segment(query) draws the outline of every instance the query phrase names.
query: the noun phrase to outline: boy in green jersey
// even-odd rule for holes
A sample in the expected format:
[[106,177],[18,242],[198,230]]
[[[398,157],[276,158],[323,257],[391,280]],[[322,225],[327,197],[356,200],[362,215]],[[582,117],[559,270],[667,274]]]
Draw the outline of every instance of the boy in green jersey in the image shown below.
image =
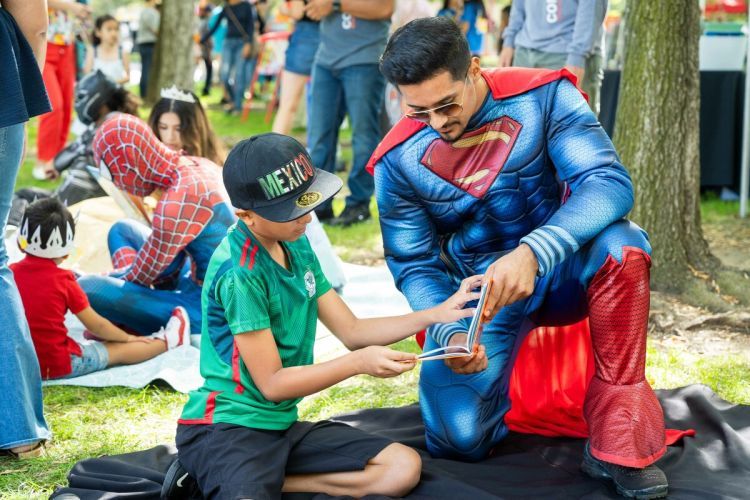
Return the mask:
[[[229,154],[223,170],[224,183],[239,219],[212,256],[203,285],[202,308],[201,373],[206,380],[202,388],[192,392],[180,418],[176,438],[180,458],[170,471],[175,485],[183,485],[188,472],[206,498],[279,498],[282,492],[318,492],[359,497],[369,494],[403,496],[419,482],[421,463],[419,455],[412,449],[337,422],[298,422],[297,403],[303,398],[360,373],[384,378],[396,376],[415,367],[416,355],[384,348],[435,323],[449,323],[473,314],[463,305],[479,296],[474,290],[482,280],[480,275],[465,280],[458,292],[438,307],[395,317],[358,319],[329,285],[304,234],[312,209],[335,195],[343,183],[336,176],[314,168],[304,147],[292,138],[277,134],[262,134],[241,142]],[[352,352],[324,363],[313,364],[313,347],[318,317]]]

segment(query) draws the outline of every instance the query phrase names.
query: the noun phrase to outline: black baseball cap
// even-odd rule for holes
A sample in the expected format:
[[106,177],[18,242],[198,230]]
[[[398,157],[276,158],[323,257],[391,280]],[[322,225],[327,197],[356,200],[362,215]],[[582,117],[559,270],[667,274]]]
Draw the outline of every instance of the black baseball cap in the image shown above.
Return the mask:
[[320,204],[333,197],[341,188],[343,184],[338,177],[313,166],[312,161],[304,146],[292,137],[275,133],[267,133],[254,136],[240,142],[230,151],[223,168],[223,181],[233,206],[238,209],[252,210],[264,218],[276,222],[287,222],[298,218],[308,213]]

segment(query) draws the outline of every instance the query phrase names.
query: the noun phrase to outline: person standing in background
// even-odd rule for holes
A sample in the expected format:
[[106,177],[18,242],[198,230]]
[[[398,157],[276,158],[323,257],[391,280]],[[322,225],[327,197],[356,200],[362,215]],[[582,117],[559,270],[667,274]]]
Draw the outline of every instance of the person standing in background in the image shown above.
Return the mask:
[[95,28],[91,36],[92,46],[88,49],[84,69],[84,74],[88,74],[93,71],[100,70],[109,78],[121,86],[130,82],[130,54],[124,50],[120,42],[120,24],[118,20],[109,14],[98,17],[95,21]]
[[473,56],[481,57],[483,49],[484,35],[479,28],[478,24],[481,18],[487,20],[487,12],[483,0],[465,0],[461,20],[462,24],[465,23],[466,28],[465,35],[469,44],[470,50]]
[[312,92],[309,128],[309,147],[314,166],[333,173],[340,125],[348,113],[352,131],[353,163],[348,179],[349,195],[343,212],[335,219],[330,199],[318,206],[316,213],[321,222],[344,226],[370,219],[369,203],[374,191],[373,179],[365,170],[365,166],[381,137],[380,117],[385,89],[385,80],[378,68],[378,63],[388,38],[391,16],[394,10],[394,0],[371,1],[367,0],[309,0],[305,8],[306,16],[320,21],[320,42],[312,73]]
[[289,40],[289,44],[285,54],[285,64],[281,79],[281,93],[279,101],[279,108],[273,122],[272,131],[286,136],[290,133],[297,107],[304,93],[305,87],[311,73],[315,56],[319,43],[319,22],[307,17],[304,10],[307,0],[293,0],[281,4],[280,9],[281,13],[289,16],[295,20],[294,30]]
[[255,53],[257,49],[255,37],[256,31],[257,13],[252,4],[245,0],[227,0],[217,20],[206,34],[202,36],[200,42],[204,43],[218,30],[222,20],[227,19],[227,30],[223,45],[222,59],[220,71],[220,78],[227,92],[231,98],[231,102],[225,105],[225,111],[230,114],[239,114],[242,110],[242,105],[245,93],[252,77],[256,62]]
[[44,418],[40,372],[20,296],[8,264],[8,258],[4,244],[4,236],[16,178],[23,154],[25,138],[25,123],[29,118],[50,111],[50,106],[41,72],[44,65],[47,42],[46,36],[48,24],[46,0],[0,0],[0,64],[4,70],[0,74],[0,110],[0,222],[1,234],[0,245],[0,322],[3,326],[3,333],[0,337],[0,352],[5,353],[0,376],[0,449],[20,459],[41,455],[43,442],[50,438],[51,434]]
[[59,176],[52,165],[52,160],[64,147],[70,131],[76,70],[75,25],[76,19],[87,19],[90,15],[90,8],[85,4],[69,0],[48,0],[49,27],[47,33],[47,48],[43,76],[45,85],[53,110],[41,116],[39,122],[37,146],[38,163],[33,172],[34,177],[38,179],[53,178]]
[[607,0],[547,0],[543,1],[514,0],[512,4],[509,24],[503,33],[503,48],[500,54],[499,67],[514,66],[556,69],[564,67],[577,77],[579,87],[588,94],[590,107],[594,113],[599,115],[600,89],[603,78],[603,23],[607,9]]
[[155,47],[158,37],[160,22],[160,14],[156,7],[156,0],[146,0],[140,14],[136,42],[141,58],[141,75],[139,85],[139,89],[141,98],[145,98],[148,87],[148,81]]

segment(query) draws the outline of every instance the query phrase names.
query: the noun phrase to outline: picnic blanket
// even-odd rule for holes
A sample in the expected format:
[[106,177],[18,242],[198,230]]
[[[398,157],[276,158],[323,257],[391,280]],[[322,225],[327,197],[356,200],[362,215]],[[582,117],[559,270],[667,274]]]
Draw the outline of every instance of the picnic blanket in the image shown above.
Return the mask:
[[[364,410],[340,416],[335,419],[370,432],[387,437],[418,449],[423,459],[422,481],[406,498],[415,499],[444,499],[575,498],[597,499],[619,498],[611,485],[588,478],[579,469],[584,440],[572,438],[555,438],[512,433],[496,448],[493,456],[479,463],[465,463],[451,460],[433,459],[425,452],[424,430],[418,406],[412,405],[406,407]],[[684,388],[656,391],[665,413],[665,421],[670,428],[694,428],[698,433],[670,447],[658,464],[668,476],[670,484],[669,499],[748,498],[750,490],[750,406],[734,405],[719,398],[705,385],[692,385]],[[77,463],[68,475],[69,487],[58,489],[51,498],[63,499],[65,494],[73,494],[82,500],[120,498],[158,499],[165,472],[175,455],[174,446],[159,446],[151,449],[122,455],[88,459]],[[283,498],[331,498],[326,495],[290,495]]]

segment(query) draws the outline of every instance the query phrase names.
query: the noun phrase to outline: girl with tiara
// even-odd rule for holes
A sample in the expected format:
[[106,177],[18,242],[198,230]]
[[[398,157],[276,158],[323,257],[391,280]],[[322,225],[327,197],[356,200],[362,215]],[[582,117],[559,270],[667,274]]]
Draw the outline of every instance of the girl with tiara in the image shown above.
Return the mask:
[[180,90],[175,85],[170,88],[161,90],[161,98],[154,106],[148,120],[149,125],[159,140],[171,149],[178,151],[184,151],[187,155],[206,158],[219,165],[223,165],[226,154],[223,146],[216,136],[207,118],[205,111],[198,98],[193,92]]

